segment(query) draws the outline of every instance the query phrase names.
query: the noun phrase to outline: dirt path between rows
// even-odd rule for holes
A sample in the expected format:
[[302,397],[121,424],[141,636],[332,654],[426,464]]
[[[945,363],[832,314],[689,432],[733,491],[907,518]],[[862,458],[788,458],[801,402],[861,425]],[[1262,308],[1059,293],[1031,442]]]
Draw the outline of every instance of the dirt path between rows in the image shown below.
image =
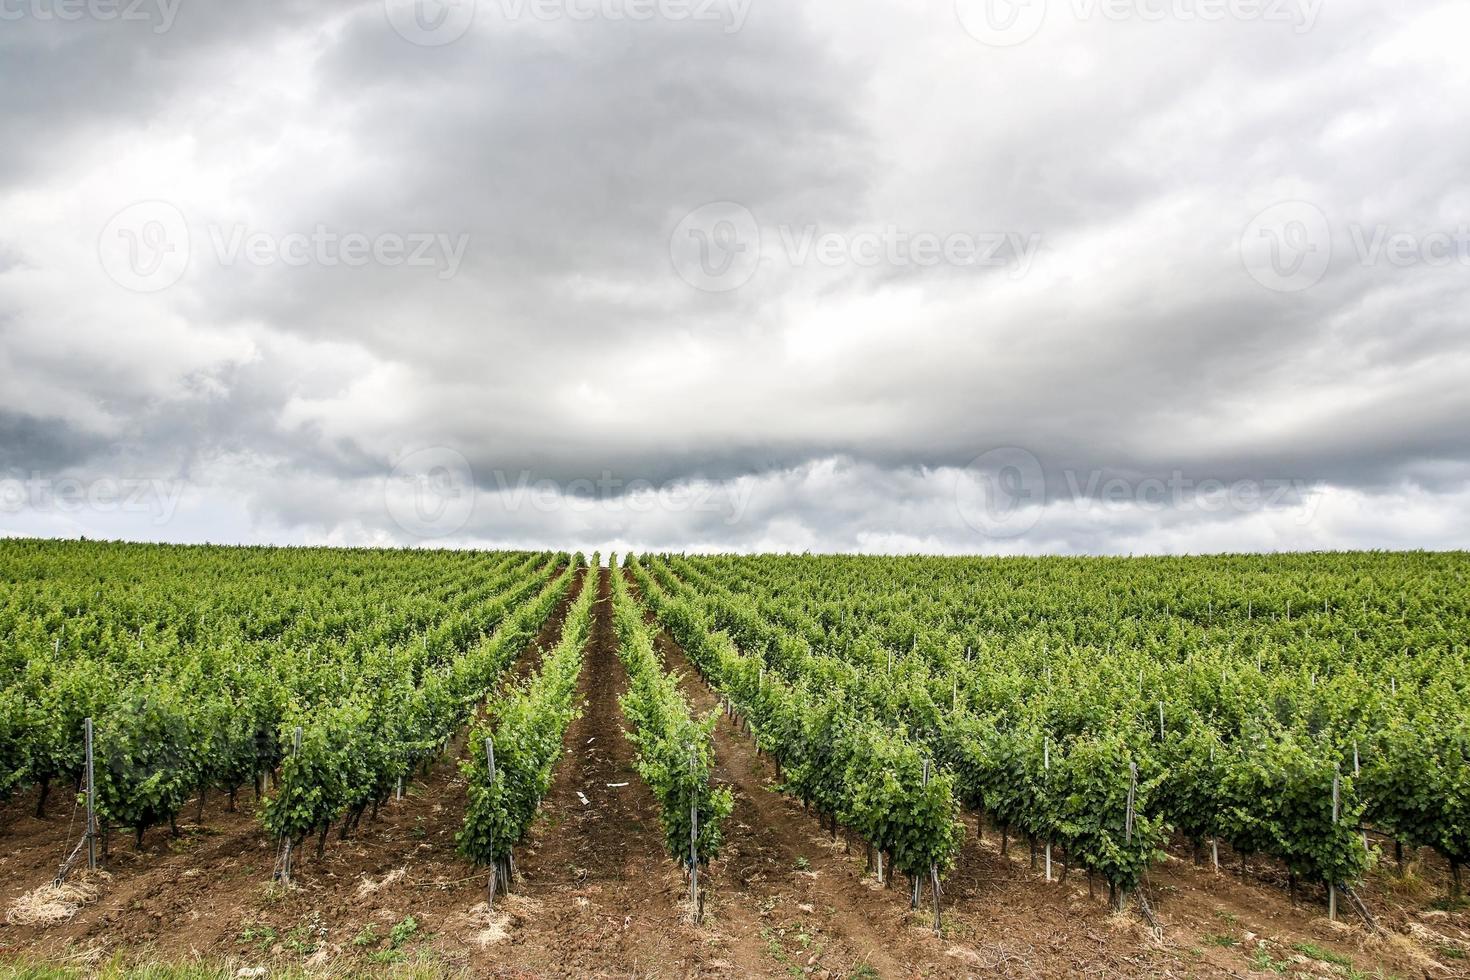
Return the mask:
[[517,854],[517,894],[503,901],[507,914],[493,918],[489,946],[472,960],[477,972],[514,969],[546,977],[681,977],[722,970],[721,952],[707,933],[688,924],[682,873],[663,852],[658,804],[634,769],[634,755],[618,700],[627,688],[627,675],[617,655],[617,639],[612,622],[609,572],[601,570],[593,627],[577,693],[585,708],[567,731],[564,755],[526,847]]
[[[960,863],[971,875],[953,875],[946,883],[946,935],[934,937],[929,911],[912,912],[904,878],[883,889],[866,872],[863,845],[841,832],[836,840],[796,801],[779,793],[775,765],[722,713],[716,731],[717,776],[736,787],[736,809],[728,825],[729,844],[719,882],[732,890],[711,896],[731,929],[756,934],[765,946],[764,975],[788,975],[791,967],[842,977],[872,975],[895,978],[926,976],[1200,976],[1199,969],[1177,973],[1141,947],[1140,932],[1126,919],[1110,925],[1100,902],[1089,925],[1078,917],[1084,911],[1035,886],[1007,858],[990,857],[971,838]],[[718,707],[716,698],[670,634],[660,631],[657,643],[667,666],[683,674],[683,687],[692,704],[706,711]],[[1099,956],[1099,947],[1111,944],[1124,950],[1119,956]]]
[[[1385,975],[1424,976],[1427,964],[1396,938],[1375,938],[1355,923],[1329,924],[1320,909],[1293,906],[1286,896],[1257,883],[1238,883],[1171,859],[1151,872],[1149,890],[1166,930],[1161,940],[1150,934],[1136,913],[1110,914],[1102,887],[1096,899],[1088,897],[1085,875],[1073,874],[1067,884],[1049,883],[1030,869],[1025,842],[1012,840],[1009,855],[1002,855],[997,833],[978,834],[974,816],[966,816],[967,834],[956,866],[945,882],[944,936],[934,937],[930,915],[910,912],[903,878],[885,892],[867,875],[861,842],[832,841],[800,803],[778,794],[775,766],[722,714],[716,731],[717,776],[735,785],[736,800],[721,883],[729,882],[734,893],[716,896],[730,930],[758,930],[769,950],[765,968],[772,976],[808,964],[789,947],[824,949],[815,965],[846,977],[866,964],[880,976],[1127,977],[1242,977],[1259,964],[1270,973],[1290,971],[1296,975],[1339,976],[1346,971],[1303,951],[1323,951],[1363,970],[1383,970]],[[673,638],[660,630],[657,644],[668,666],[684,674],[683,687],[692,704],[707,711],[718,701]],[[1454,937],[1460,915],[1429,919],[1426,924]],[[1470,975],[1443,962],[1435,977]],[[794,871],[794,862],[803,857],[811,869]],[[1261,942],[1271,967],[1258,958]]]
[[[439,958],[427,936],[470,906],[479,877],[455,851],[454,836],[463,823],[465,790],[457,753],[451,750],[423,777],[408,784],[404,799],[390,802],[350,840],[340,841],[334,828],[322,860],[315,859],[313,846],[304,847],[292,889],[283,890],[269,886],[276,846],[261,830],[250,791],[242,792],[237,812],[228,812],[222,794],[210,794],[200,824],[192,803],[180,815],[181,837],[172,840],[166,830],[150,830],[142,851],[135,850],[128,834],[115,834],[99,897],[67,921],[47,927],[0,924],[0,956],[20,955],[81,965],[101,961],[117,951],[171,961],[199,959],[245,965],[291,962],[325,966],[376,955],[385,961]],[[0,818],[0,901],[5,905],[53,877],[71,830],[81,831],[68,794],[55,793],[44,820],[33,817],[34,790],[9,804]],[[576,589],[576,582],[516,664],[518,673],[527,672],[556,641]],[[419,927],[399,951],[353,941],[369,924],[380,937],[410,914]]]
[[[268,886],[275,846],[260,831],[246,793],[236,814],[212,796],[197,827],[187,807],[178,841],[155,829],[141,854],[118,840],[102,895],[69,921],[49,928],[0,926],[0,958],[20,954],[83,964],[118,952],[167,960],[226,960],[232,967],[306,965],[353,976],[394,963],[423,964],[430,974],[523,977],[809,976],[823,980],[926,977],[1338,977],[1348,972],[1303,950],[1344,957],[1361,970],[1408,978],[1470,976],[1462,961],[1425,962],[1398,937],[1376,940],[1350,921],[1333,927],[1313,905],[1294,907],[1277,888],[1219,877],[1173,858],[1151,870],[1149,890],[1166,930],[1161,941],[1151,937],[1136,914],[1110,916],[1103,898],[1090,899],[1081,874],[1064,885],[1045,882],[1028,867],[1022,842],[1002,857],[994,832],[977,839],[972,815],[958,865],[945,881],[945,935],[934,937],[927,912],[910,913],[904,880],[883,891],[866,875],[860,842],[833,839],[797,802],[777,793],[775,767],[721,714],[716,730],[716,779],[734,788],[736,807],[726,824],[726,850],[707,875],[706,923],[689,923],[683,875],[664,853],[657,804],[637,773],[618,698],[628,687],[611,619],[609,571],[587,571],[576,582],[599,591],[578,693],[585,708],[569,729],[553,784],[517,862],[516,894],[485,908],[485,874],[457,856],[453,839],[463,822],[465,788],[453,750],[351,841],[330,840],[322,861],[307,853],[288,892]],[[0,811],[0,900],[7,901],[51,877],[64,846],[71,801],[58,792],[46,820],[33,819],[34,793]],[[713,711],[717,701],[672,638],[659,630],[658,650],[697,712]],[[1418,912],[1404,929],[1433,930],[1419,948],[1433,950],[1442,939],[1470,949],[1470,914]],[[576,585],[507,676],[525,678],[559,637]]]
[[[891,941],[869,910],[873,906],[900,902],[894,894],[874,890],[853,874],[852,863],[843,859],[844,847],[823,834],[814,817],[774,790],[777,780],[772,761],[758,755],[753,743],[738,733],[734,722],[721,713],[716,727],[716,780],[733,786],[736,806],[726,824],[726,849],[715,869],[708,906],[721,927],[762,951],[762,971],[771,976],[785,976],[791,967],[847,977],[870,970],[883,977],[908,977],[915,966],[891,954]],[[718,710],[719,703],[672,636],[659,629],[656,644],[667,668],[680,675],[681,689],[698,715]],[[645,608],[645,620],[656,625],[655,616]],[[629,579],[630,588],[637,596],[637,586]]]

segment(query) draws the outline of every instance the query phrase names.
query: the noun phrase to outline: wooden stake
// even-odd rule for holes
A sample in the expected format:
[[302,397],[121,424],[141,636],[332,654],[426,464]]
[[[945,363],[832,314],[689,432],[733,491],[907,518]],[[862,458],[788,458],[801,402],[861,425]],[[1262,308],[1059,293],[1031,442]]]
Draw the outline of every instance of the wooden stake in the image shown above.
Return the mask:
[[697,756],[691,745],[690,754],[691,788],[690,837],[690,850],[689,855],[691,890],[691,906],[694,923],[699,924],[702,918],[698,886],[698,860],[697,847],[698,825]]
[[[293,840],[289,832],[286,836],[281,881],[289,883],[291,871]],[[299,753],[302,736],[302,728],[298,726],[294,729],[293,740],[293,757]]]
[[[1332,819],[1335,826],[1340,820],[1340,775],[1335,773],[1332,786]],[[1333,882],[1328,882],[1329,900],[1329,921],[1335,922],[1337,917],[1337,885]]]
[[[484,741],[487,763],[487,786],[493,785],[496,774],[496,769],[494,753],[493,738],[488,735]],[[498,884],[497,880],[498,862],[492,856],[492,861],[488,879],[487,908],[493,911],[494,899]],[[493,838],[490,843],[492,855],[494,845]]]
[[1127,797],[1127,808],[1125,816],[1125,842],[1131,843],[1134,828],[1135,816],[1135,806],[1137,783],[1137,764],[1130,762],[1130,784]]
[[88,717],[84,719],[86,797],[86,834],[88,846],[88,870],[95,870],[97,866],[95,800],[94,757],[94,734],[93,719]]
[[[1053,879],[1052,866],[1052,843],[1049,838],[1045,844],[1045,880],[1050,883]],[[1049,738],[1044,739],[1044,772],[1049,773],[1050,762],[1049,761]]]

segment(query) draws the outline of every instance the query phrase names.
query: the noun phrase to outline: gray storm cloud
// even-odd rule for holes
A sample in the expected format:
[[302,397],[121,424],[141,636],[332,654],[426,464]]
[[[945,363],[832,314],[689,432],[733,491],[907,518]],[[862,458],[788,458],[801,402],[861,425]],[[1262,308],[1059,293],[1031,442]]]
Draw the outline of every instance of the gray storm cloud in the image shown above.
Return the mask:
[[[16,0],[0,26],[0,315],[0,506],[0,532],[244,541],[906,551],[1107,552],[1340,547],[1461,547],[1470,462],[1469,222],[1470,75],[1456,46],[1470,15],[1453,1],[1393,9],[1359,0],[1324,3],[1309,23],[1088,15],[1089,4],[1053,4],[1037,33],[1014,45],[976,31],[971,3],[749,3],[725,18],[627,17],[607,5],[399,3],[141,4],[142,17],[58,17],[47,0]],[[179,492],[170,513],[74,502],[54,482],[156,481]],[[1012,447],[1037,461],[1040,490],[983,461]],[[1217,506],[1210,481],[1268,491]],[[973,513],[964,496],[972,485],[1004,497]],[[1197,489],[1157,496],[1172,479]]]

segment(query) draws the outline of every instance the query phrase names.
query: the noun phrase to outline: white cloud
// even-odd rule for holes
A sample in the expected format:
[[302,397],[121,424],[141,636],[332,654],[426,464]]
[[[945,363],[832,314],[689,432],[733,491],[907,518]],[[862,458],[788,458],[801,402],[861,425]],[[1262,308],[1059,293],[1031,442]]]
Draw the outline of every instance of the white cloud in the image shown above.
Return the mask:
[[[755,4],[742,28],[662,21],[479,25],[453,44],[421,48],[395,34],[378,3],[277,3],[193,5],[163,34],[100,23],[17,23],[0,40],[0,86],[29,93],[0,112],[18,138],[0,150],[0,475],[181,479],[189,489],[163,538],[369,543],[410,541],[386,507],[381,484],[407,451],[441,445],[465,456],[493,497],[496,473],[554,480],[710,481],[728,498],[752,492],[740,521],[688,510],[599,507],[487,508],[451,542],[560,545],[572,540],[679,548],[1107,552],[1464,544],[1456,525],[1470,472],[1466,265],[1399,267],[1353,254],[1354,228],[1424,236],[1468,226],[1470,74],[1457,47],[1467,13],[1454,1],[1399,7],[1335,0],[1305,32],[1268,22],[1052,18],[1024,45],[990,48],[963,31],[951,3]],[[1005,445],[1026,448],[1056,474],[1306,481],[1321,491],[1310,521],[1281,508],[1224,516],[1190,510],[1058,511],[1015,540],[977,538],[952,511],[954,468]],[[309,236],[319,226],[334,234],[468,236],[452,277],[402,264],[264,263],[219,254],[222,235]],[[871,234],[1012,235],[1041,243],[1024,274],[938,263],[793,260],[789,237],[806,229],[851,243]],[[1332,262],[1319,285],[1273,293],[1242,267],[1240,233],[1268,205],[1300,197],[1320,208],[1330,222]],[[122,208],[158,198],[185,215],[190,263],[175,286],[141,294],[113,283],[98,258],[98,235]],[[741,289],[701,293],[675,271],[669,239],[685,214],[716,200],[744,205],[761,225],[760,266]],[[149,536],[135,520],[41,509],[0,516],[9,529]]]

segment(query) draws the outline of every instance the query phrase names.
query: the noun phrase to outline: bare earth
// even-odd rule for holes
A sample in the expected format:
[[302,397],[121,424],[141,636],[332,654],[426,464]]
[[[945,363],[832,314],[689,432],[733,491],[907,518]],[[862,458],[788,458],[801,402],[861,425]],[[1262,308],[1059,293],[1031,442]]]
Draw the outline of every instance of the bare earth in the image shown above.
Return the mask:
[[[1112,916],[1078,873],[1065,884],[1043,882],[1020,841],[1003,857],[993,831],[978,839],[972,814],[960,863],[945,884],[944,936],[935,937],[928,912],[910,913],[905,881],[883,890],[866,874],[862,846],[830,835],[797,803],[776,793],[775,767],[722,714],[717,732],[717,778],[733,786],[737,805],[727,827],[727,851],[710,870],[705,924],[690,924],[684,876],[663,853],[656,802],[637,776],[617,699],[628,682],[616,653],[606,569],[593,581],[600,598],[579,691],[586,705],[566,737],[566,753],[530,838],[518,852],[516,894],[485,908],[485,877],[454,852],[466,795],[455,752],[347,842],[332,838],[321,861],[308,849],[289,890],[269,886],[275,847],[260,831],[248,791],[234,814],[210,797],[198,825],[192,805],[181,815],[179,839],[154,829],[139,852],[119,833],[96,899],[53,926],[0,924],[0,959],[23,957],[85,966],[121,952],[132,958],[317,969],[354,974],[402,961],[475,976],[558,977],[808,976],[825,977],[1212,977],[1319,976],[1470,977],[1470,912],[1433,909],[1445,891],[1444,870],[1428,864],[1406,882],[1376,871],[1363,895],[1386,932],[1376,935],[1352,918],[1329,924],[1320,896],[1308,893],[1293,907],[1281,874],[1257,863],[1248,880],[1194,866],[1186,849],[1153,871],[1147,892],[1165,931],[1156,938],[1137,914]],[[17,799],[0,812],[0,899],[6,906],[51,878],[80,825],[65,794],[56,793],[44,819],[34,818],[35,795]],[[659,636],[660,651],[698,710],[716,711],[715,699],[668,635]],[[523,677],[558,636],[566,602],[513,671]]]

